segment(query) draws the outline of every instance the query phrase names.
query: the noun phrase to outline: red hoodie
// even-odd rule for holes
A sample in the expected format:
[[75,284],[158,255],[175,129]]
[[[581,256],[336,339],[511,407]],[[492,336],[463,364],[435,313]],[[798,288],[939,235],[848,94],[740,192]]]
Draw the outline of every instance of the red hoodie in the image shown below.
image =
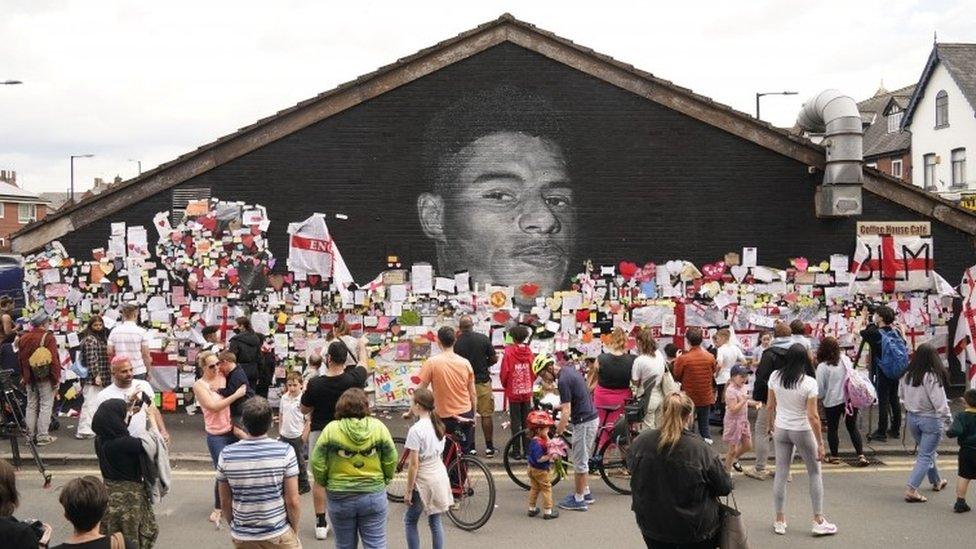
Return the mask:
[[500,380],[505,392],[506,399],[510,402],[530,402],[533,394],[533,385],[535,377],[532,372],[532,363],[535,357],[526,344],[515,344],[506,346],[501,364]]

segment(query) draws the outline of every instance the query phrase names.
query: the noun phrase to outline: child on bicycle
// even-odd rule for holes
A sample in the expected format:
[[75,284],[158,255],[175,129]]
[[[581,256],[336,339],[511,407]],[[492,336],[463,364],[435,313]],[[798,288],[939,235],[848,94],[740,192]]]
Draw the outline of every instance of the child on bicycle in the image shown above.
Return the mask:
[[434,413],[434,395],[429,389],[416,389],[413,395],[412,414],[418,418],[408,432],[404,447],[409,453],[407,459],[407,480],[404,502],[409,507],[404,518],[407,545],[409,549],[419,549],[420,543],[417,523],[422,511],[426,510],[434,549],[444,546],[444,538],[441,514],[449,509],[454,502],[449,477],[441,456],[445,445],[445,426],[439,417]]
[[549,413],[541,410],[529,412],[527,419],[527,424],[532,433],[533,437],[530,441],[527,453],[528,471],[530,482],[528,517],[536,517],[540,511],[537,505],[538,499],[542,497],[543,511],[543,518],[547,520],[556,518],[560,515],[553,505],[551,467],[552,469],[552,458],[549,453],[549,429],[555,424]]
[[726,412],[723,421],[723,441],[728,444],[728,451],[725,458],[725,468],[728,473],[734,467],[741,472],[741,466],[738,466],[738,458],[742,455],[751,450],[751,429],[748,418],[748,406],[760,406],[758,401],[751,400],[745,386],[750,370],[742,364],[737,364],[732,367],[729,379],[725,388],[725,396]]

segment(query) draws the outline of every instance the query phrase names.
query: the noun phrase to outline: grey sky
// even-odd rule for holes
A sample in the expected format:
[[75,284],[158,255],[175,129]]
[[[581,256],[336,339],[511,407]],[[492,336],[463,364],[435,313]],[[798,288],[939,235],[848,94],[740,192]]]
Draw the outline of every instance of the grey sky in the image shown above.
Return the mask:
[[763,118],[778,125],[791,125],[803,100],[823,88],[836,87],[862,99],[873,94],[882,79],[889,90],[917,81],[931,47],[934,30],[942,42],[976,42],[976,1],[911,1],[907,0],[703,2],[477,2],[397,2],[201,1],[170,0],[166,2],[0,0],[0,80],[20,79],[25,85],[0,87],[0,168],[17,170],[21,185],[33,191],[68,190],[70,154],[95,153],[97,158],[76,161],[76,188],[89,188],[94,177],[135,176],[136,165],[126,159],[141,159],[144,171],[288,106],[508,12],[519,18],[751,114],[756,91],[797,90],[800,96],[764,98]]

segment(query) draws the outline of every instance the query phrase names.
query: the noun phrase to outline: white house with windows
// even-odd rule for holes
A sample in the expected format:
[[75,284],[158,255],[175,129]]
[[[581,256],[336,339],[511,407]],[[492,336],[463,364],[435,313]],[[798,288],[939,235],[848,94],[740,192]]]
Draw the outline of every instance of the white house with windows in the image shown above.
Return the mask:
[[902,128],[911,133],[912,183],[934,192],[957,195],[965,191],[976,191],[976,170],[967,169],[967,154],[976,158],[976,44],[937,43],[933,48],[921,77],[912,95],[901,121]]

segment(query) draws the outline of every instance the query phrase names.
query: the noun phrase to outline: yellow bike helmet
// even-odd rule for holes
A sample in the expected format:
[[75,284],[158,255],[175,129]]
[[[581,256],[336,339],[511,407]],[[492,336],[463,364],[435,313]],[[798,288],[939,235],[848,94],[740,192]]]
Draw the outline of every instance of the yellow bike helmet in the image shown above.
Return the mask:
[[553,357],[547,354],[538,354],[534,359],[532,365],[532,371],[534,375],[538,375],[542,371],[556,362]]

